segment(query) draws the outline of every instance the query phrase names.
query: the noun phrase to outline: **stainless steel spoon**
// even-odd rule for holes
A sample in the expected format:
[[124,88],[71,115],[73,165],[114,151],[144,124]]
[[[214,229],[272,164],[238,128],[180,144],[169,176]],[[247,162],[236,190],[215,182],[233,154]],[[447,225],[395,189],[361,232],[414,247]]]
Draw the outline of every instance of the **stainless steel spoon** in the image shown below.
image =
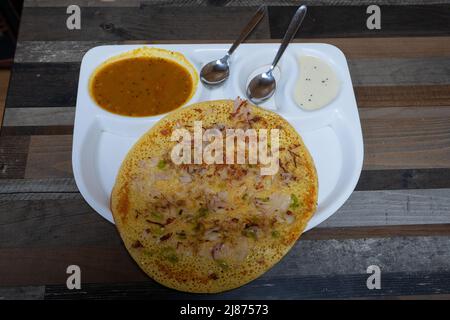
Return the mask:
[[220,59],[212,61],[205,65],[202,69],[200,73],[200,78],[203,83],[210,86],[219,84],[223,82],[228,78],[229,74],[229,60],[232,54],[236,49],[242,41],[244,41],[247,37],[260,21],[265,14],[264,6],[260,6],[250,21],[241,32],[240,36],[236,40],[227,52],[225,56]]
[[250,82],[246,91],[247,96],[253,103],[258,104],[270,98],[274,94],[276,87],[276,81],[273,75],[273,71],[288,45],[296,33],[302,22],[307,12],[307,7],[303,5],[297,9],[290,23],[276,55],[268,71],[255,76]]

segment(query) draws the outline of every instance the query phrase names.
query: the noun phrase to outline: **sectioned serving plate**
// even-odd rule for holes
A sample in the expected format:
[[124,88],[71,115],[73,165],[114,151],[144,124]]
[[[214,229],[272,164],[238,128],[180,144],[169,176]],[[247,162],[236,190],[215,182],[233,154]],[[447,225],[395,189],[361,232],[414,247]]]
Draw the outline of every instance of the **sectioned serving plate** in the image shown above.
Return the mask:
[[[363,158],[363,142],[358,112],[346,59],[342,52],[334,46],[323,44],[291,44],[287,49],[277,68],[279,79],[275,96],[260,106],[274,110],[290,122],[301,135],[314,160],[318,174],[319,184],[318,209],[308,224],[307,230],[313,228],[336,212],[354,190],[362,168]],[[138,118],[131,118],[112,114],[98,107],[90,96],[88,89],[89,78],[96,67],[109,58],[118,54],[141,47],[143,45],[113,45],[95,47],[87,52],[82,61],[78,89],[73,144],[72,162],[74,175],[78,188],[85,199],[96,211],[106,219],[113,222],[110,206],[110,194],[119,168],[124,157],[137,139],[163,116],[157,116]],[[245,87],[250,77],[258,71],[269,65],[278,48],[278,44],[242,44],[232,56],[230,77],[224,85],[213,89],[208,88],[199,83],[196,93],[186,105],[201,101],[221,99],[233,99],[237,96],[245,97]],[[304,111],[295,104],[293,97],[293,89],[300,72],[297,60],[300,55],[311,55],[322,59],[333,68],[341,83],[339,95],[328,105],[317,111]],[[189,44],[177,45],[152,45],[152,46],[180,52],[199,70],[206,62],[222,57],[230,45],[226,44]]]

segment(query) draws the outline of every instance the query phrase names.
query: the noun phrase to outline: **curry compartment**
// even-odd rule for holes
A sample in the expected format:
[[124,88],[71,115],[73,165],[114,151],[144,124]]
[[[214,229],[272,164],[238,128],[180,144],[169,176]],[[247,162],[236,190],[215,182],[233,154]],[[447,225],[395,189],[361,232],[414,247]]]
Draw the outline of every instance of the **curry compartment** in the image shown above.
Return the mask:
[[195,92],[198,81],[198,75],[193,65],[180,53],[156,48],[142,47],[110,58],[97,67],[90,77],[89,86],[90,95],[97,105],[110,112],[123,116],[140,117],[160,115],[181,107],[189,101]]

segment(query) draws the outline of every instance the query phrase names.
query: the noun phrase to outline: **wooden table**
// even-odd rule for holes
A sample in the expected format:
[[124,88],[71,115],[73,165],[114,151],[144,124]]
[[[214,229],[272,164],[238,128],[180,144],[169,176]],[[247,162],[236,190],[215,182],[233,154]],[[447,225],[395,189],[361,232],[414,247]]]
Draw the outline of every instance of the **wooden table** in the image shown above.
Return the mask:
[[[296,298],[423,297],[432,298],[449,297],[450,283],[450,1],[407,0],[401,5],[386,5],[388,0],[355,1],[343,0],[321,0],[312,6],[296,41],[329,43],[340,47],[348,58],[361,118],[365,144],[364,168],[355,192],[338,212],[318,227],[304,234],[291,251],[278,265],[257,280],[243,287],[211,298]],[[103,219],[88,206],[77,190],[71,169],[71,146],[80,60],[89,48],[103,44],[179,42],[231,42],[255,8],[243,4],[256,5],[263,1],[174,1],[26,0],[0,139],[0,298],[101,298],[110,297],[181,298],[202,298],[166,289],[146,277],[128,255],[113,225]],[[250,40],[259,42],[279,41],[295,8],[291,0],[269,1],[268,13]],[[66,289],[66,267],[79,264],[82,271],[82,290]],[[68,4],[80,4],[82,17],[81,30],[68,30],[66,9]],[[369,4],[381,5],[381,30],[368,30],[366,9]],[[381,268],[381,290],[367,290],[367,267],[375,264]]]

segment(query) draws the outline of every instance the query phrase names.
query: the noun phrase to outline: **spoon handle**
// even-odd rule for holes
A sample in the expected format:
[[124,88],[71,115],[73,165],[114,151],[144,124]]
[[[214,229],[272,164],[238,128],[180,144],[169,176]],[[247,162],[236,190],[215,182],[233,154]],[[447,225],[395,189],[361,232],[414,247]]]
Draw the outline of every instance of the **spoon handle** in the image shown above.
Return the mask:
[[273,69],[276,65],[280,59],[288,45],[297,32],[306,14],[307,10],[307,9],[306,5],[301,5],[297,10],[292,19],[290,23],[283,39],[276,55],[272,63],[271,69]]
[[252,18],[242,31],[238,38],[235,41],[229,50],[228,49],[227,55],[230,56],[240,44],[240,43],[246,39],[251,32],[261,20],[264,16],[265,14],[265,10],[264,6],[260,6],[253,16]]

